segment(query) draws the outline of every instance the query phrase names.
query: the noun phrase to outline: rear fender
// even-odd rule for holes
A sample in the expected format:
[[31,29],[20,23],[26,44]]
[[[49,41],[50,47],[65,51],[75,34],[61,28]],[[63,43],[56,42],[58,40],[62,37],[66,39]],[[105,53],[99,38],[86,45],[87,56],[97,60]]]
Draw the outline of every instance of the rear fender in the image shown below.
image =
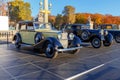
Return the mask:
[[13,38],[12,41],[14,41],[15,40],[18,35],[20,39],[21,44],[22,43],[22,39],[20,34],[18,33],[16,33]]

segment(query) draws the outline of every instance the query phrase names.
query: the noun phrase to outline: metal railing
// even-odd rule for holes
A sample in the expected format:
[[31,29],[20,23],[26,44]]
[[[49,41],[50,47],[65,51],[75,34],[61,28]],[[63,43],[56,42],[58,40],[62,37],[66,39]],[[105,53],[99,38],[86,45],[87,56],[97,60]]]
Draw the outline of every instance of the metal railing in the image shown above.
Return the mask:
[[7,43],[12,41],[12,39],[14,35],[16,32],[17,31],[0,31],[0,43],[7,42]]

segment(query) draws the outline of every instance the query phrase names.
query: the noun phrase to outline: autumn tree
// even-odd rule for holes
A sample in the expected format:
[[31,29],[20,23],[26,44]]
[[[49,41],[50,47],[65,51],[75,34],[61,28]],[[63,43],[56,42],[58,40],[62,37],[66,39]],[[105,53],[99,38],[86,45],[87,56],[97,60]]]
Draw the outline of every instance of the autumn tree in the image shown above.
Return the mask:
[[31,14],[30,4],[27,2],[22,1],[24,0],[15,0],[13,1],[8,3],[9,5],[8,9],[9,7],[9,12],[10,20],[13,21],[17,22],[21,20],[31,20],[32,19]]
[[54,25],[55,25],[55,22],[56,16],[49,15],[48,20],[48,21]]
[[74,23],[77,23],[86,24],[88,20],[88,17],[92,14],[86,13],[77,13],[76,16],[76,22]]
[[63,11],[62,14],[63,12],[64,22],[67,23],[74,23],[75,21],[75,8],[73,6],[67,5],[69,6],[65,6]]
[[55,21],[56,21],[55,24],[58,29],[60,28],[60,27],[63,23],[63,16],[61,14],[57,14]]
[[95,23],[100,24],[102,24],[103,23],[104,15],[96,13],[97,14],[93,14],[92,19]]

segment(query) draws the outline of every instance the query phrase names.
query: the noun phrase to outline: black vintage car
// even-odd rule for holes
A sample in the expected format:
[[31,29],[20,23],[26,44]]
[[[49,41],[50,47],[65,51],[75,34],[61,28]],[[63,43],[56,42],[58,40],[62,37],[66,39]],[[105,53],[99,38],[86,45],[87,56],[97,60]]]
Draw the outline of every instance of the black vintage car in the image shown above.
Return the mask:
[[69,25],[64,25],[66,26],[62,27],[62,30],[68,32],[68,34],[73,33],[77,36],[83,41],[81,42],[91,42],[91,45],[95,48],[100,48],[101,46],[102,41],[103,43],[103,45],[106,46],[110,46],[111,45],[113,40],[113,36],[109,33],[108,32],[107,30],[103,30],[99,29],[101,30],[86,29],[88,26],[87,25],[79,24],[67,24]]
[[14,35],[13,40],[14,45],[15,43],[16,48],[20,48],[22,43],[23,44],[31,45],[35,48],[33,49],[40,49],[38,50],[42,53],[45,53],[48,58],[55,58],[58,54],[58,52],[63,52],[68,51],[73,54],[79,51],[81,47],[80,45],[81,41],[78,37],[73,34],[74,33],[68,34],[68,33],[55,30],[54,31],[51,25],[52,24],[46,23],[42,23],[31,21],[20,21],[17,26],[18,32]]
[[115,24],[102,24],[100,25],[96,28],[101,29],[102,29],[106,30],[113,35],[114,38],[117,43],[120,43],[120,26],[119,26]]

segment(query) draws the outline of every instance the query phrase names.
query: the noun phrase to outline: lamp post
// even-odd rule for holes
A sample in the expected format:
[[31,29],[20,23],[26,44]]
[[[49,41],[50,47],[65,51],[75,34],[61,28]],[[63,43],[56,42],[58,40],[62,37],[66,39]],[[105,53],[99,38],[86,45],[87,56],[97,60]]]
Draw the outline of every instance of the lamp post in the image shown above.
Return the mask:
[[40,4],[40,12],[43,13],[43,20],[44,18],[43,22],[45,23],[48,23],[48,14],[50,14],[50,10],[52,6],[51,2],[48,6],[48,0],[44,0],[44,5],[41,1]]

